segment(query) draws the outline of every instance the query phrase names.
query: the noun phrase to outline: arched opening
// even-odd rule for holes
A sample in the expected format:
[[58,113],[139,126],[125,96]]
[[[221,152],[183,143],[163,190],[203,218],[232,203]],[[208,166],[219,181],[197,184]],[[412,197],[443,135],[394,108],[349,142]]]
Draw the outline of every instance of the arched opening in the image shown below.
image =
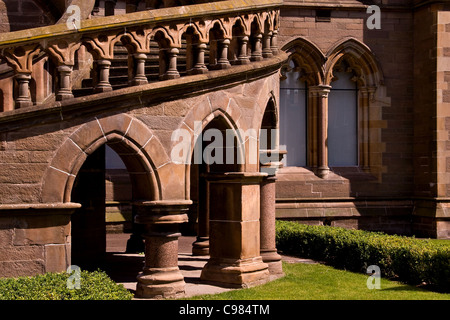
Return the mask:
[[71,192],[71,201],[83,205],[71,216],[71,265],[77,265],[83,269],[92,270],[100,269],[104,271],[115,281],[124,283],[129,282],[134,283],[138,274],[142,269],[144,255],[138,253],[144,253],[143,226],[133,223],[135,210],[133,203],[136,201],[152,199],[153,187],[148,181],[148,173],[138,156],[122,141],[111,139],[108,143],[99,147],[87,157],[77,174]]
[[[210,211],[210,202],[215,200],[211,198],[208,178],[208,174],[232,172],[239,172],[241,167],[239,157],[238,139],[223,116],[217,116],[205,126],[200,137],[196,141],[190,167],[190,193],[193,203],[189,216],[189,221],[195,221],[194,229],[197,237],[192,249],[193,255],[209,255],[209,236],[210,228],[209,223],[211,214]],[[214,212],[211,217],[214,218]]]

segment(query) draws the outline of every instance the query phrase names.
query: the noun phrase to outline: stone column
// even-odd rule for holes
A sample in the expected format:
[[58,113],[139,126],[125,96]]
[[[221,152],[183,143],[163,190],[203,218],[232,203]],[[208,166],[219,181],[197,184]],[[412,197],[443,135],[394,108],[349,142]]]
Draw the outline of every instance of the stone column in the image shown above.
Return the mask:
[[143,53],[138,53],[134,55],[135,69],[135,71],[134,78],[132,79],[130,84],[133,86],[147,84],[148,80],[145,73],[145,65],[147,57],[147,55]]
[[318,143],[318,167],[317,172],[318,176],[322,178],[326,178],[329,174],[330,170],[328,166],[328,150],[327,146],[328,134],[328,96],[331,87],[326,85],[318,85],[320,86],[311,87],[311,90],[314,90],[317,94],[318,124],[317,128],[318,134],[317,133]]
[[97,61],[98,71],[99,80],[94,90],[95,93],[112,91],[112,87],[109,81],[109,75],[111,63],[111,61],[106,59],[102,59]]
[[71,75],[73,67],[74,66],[66,65],[60,65],[62,66],[58,66],[58,69],[60,77],[60,86],[58,91],[56,95],[56,99],[57,101],[61,101],[66,99],[70,99],[74,97],[72,92],[71,83]]
[[246,64],[250,63],[250,59],[249,59],[247,50],[248,46],[249,37],[247,36],[243,36],[241,40],[240,47],[240,52],[239,54],[237,63],[240,64]]
[[263,35],[261,34],[257,34],[255,37],[254,49],[252,52],[250,60],[253,61],[260,61],[263,59],[262,50],[262,41]]
[[[261,255],[264,262],[268,264],[270,274],[278,276],[283,274],[281,256],[277,253],[276,244],[276,232],[275,228],[276,210],[275,206],[276,196],[276,174],[279,168],[282,167],[282,158],[286,152],[278,150],[260,150],[260,159],[267,161],[265,162],[261,162],[261,172],[268,173],[268,176],[263,179],[260,189],[260,238],[261,236],[260,247]],[[270,156],[266,155],[270,152]]]
[[210,185],[210,213],[210,259],[201,272],[201,280],[211,283],[217,283],[223,286],[234,287],[247,287],[263,283],[269,280],[268,265],[263,262],[260,253],[260,181],[267,175],[260,173],[210,173],[206,175]]
[[31,74],[29,73],[18,73],[15,77],[18,83],[18,95],[15,102],[16,108],[24,108],[29,107],[33,105],[30,94],[30,86]]
[[134,222],[146,225],[146,231],[143,235],[145,239],[145,265],[142,273],[138,275],[137,280],[136,296],[142,298],[172,298],[184,295],[185,289],[185,285],[184,278],[178,267],[178,237],[181,235],[178,230],[178,225],[188,221],[187,210],[192,201],[166,201],[162,200],[137,203],[137,214]]
[[276,244],[275,218],[276,219],[275,202],[276,176],[269,176],[262,181],[260,191],[261,195],[261,207],[260,230],[261,236],[260,247],[261,255],[263,262],[267,263],[269,267],[269,271],[271,275],[278,275],[283,274],[281,256],[277,253]]
[[272,32],[269,32],[263,35],[263,45],[262,54],[264,58],[269,58],[273,56],[272,47],[271,49],[271,44]]
[[209,188],[208,183],[204,177],[200,175],[199,180],[200,185],[199,188],[198,213],[198,228],[196,241],[193,244],[192,254],[195,256],[209,255]]
[[162,80],[175,79],[180,77],[180,75],[177,69],[177,58],[179,51],[177,48],[169,48],[167,49],[161,49],[164,50],[168,50],[168,67],[165,73],[162,77]]
[[197,51],[198,49],[197,56],[197,61],[195,65],[192,70],[192,74],[204,74],[208,72],[208,70],[205,64],[205,52],[207,47],[207,43],[199,43],[197,46]]
[[231,67],[231,65],[228,59],[228,51],[230,43],[230,40],[228,39],[223,39],[220,43],[220,47],[219,58],[217,64],[217,68],[220,69],[226,69]]

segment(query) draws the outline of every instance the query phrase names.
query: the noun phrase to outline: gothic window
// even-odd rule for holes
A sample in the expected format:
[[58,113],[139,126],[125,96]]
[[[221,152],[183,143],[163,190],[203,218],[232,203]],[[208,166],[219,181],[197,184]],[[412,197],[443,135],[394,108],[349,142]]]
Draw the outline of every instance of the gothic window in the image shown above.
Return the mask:
[[307,87],[306,82],[301,79],[301,74],[295,67],[294,63],[291,60],[288,70],[285,74],[285,79],[281,81],[280,92],[280,149],[288,151],[283,160],[285,166],[307,166]]
[[331,84],[331,89],[329,94],[328,107],[328,161],[330,167],[347,167],[359,165],[358,152],[358,97],[357,84],[352,79],[354,75],[350,72],[346,72],[345,65],[342,71],[334,71],[335,80]]

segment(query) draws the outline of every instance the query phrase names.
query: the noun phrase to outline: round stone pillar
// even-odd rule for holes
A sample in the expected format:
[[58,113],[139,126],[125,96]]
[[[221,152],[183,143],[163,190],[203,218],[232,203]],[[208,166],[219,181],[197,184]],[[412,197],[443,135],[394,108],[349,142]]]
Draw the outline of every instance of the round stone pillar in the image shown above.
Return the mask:
[[261,255],[263,262],[268,264],[270,275],[276,275],[283,274],[281,256],[277,253],[276,244],[276,233],[275,226],[276,212],[275,208],[276,176],[269,176],[263,179],[260,190],[260,195],[261,199],[260,206],[261,215],[260,220],[260,235],[261,239],[260,244],[261,244],[260,249]]
[[171,298],[183,296],[185,291],[185,285],[184,278],[178,267],[178,237],[182,235],[178,231],[179,224],[188,221],[187,211],[189,206],[193,202],[184,200],[178,201],[152,201],[136,203],[137,213],[134,222],[145,225],[146,231],[143,236],[145,239],[145,265],[142,273],[137,276],[138,283],[136,290],[136,296],[140,298]]

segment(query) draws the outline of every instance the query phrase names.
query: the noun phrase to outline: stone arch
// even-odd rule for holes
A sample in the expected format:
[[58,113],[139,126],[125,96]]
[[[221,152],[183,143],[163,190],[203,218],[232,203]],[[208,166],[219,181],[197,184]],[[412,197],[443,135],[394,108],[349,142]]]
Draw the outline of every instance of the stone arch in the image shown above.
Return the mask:
[[290,56],[289,60],[283,68],[282,73],[287,70],[290,61],[293,61],[296,67],[301,70],[305,81],[311,86],[322,84],[324,80],[325,72],[323,67],[325,63],[325,57],[319,48],[315,44],[304,38],[300,37],[288,42],[288,43],[283,46],[282,50],[289,54]]
[[168,28],[159,26],[159,27],[154,28],[149,34],[147,38],[157,42],[162,47],[168,48],[169,47],[180,47],[181,42],[178,40],[181,40],[181,36],[178,27],[172,26]]
[[41,201],[45,203],[59,203],[71,201],[71,191],[78,172],[88,156],[101,146],[107,144],[118,153],[127,167],[132,181],[133,189],[133,199],[138,200],[159,200],[163,198],[161,183],[157,170],[169,162],[169,158],[161,144],[148,127],[138,120],[127,115],[121,114],[102,118],[96,118],[86,123],[68,137],[56,152],[43,178],[41,194]]
[[327,53],[327,61],[325,65],[325,71],[324,84],[330,85],[334,77],[333,72],[334,68],[340,64],[345,59],[352,69],[357,77],[357,82],[360,87],[375,87],[383,83],[383,78],[381,70],[372,51],[367,46],[356,39],[352,38],[348,38],[341,41],[334,45]]
[[181,43],[183,34],[187,33],[189,31],[187,30],[192,30],[192,34],[198,36],[200,42],[205,43],[209,42],[209,30],[206,30],[205,22],[203,21],[197,21],[195,22],[186,23],[180,30],[178,35],[179,39],[178,38],[179,43]]
[[126,30],[118,34],[111,40],[109,44],[110,48],[110,52],[114,52],[114,46],[119,42],[125,46],[130,54],[133,54],[137,52],[144,52],[148,51],[148,48],[146,48],[146,42],[141,40],[143,39],[138,39],[134,33],[128,32]]

